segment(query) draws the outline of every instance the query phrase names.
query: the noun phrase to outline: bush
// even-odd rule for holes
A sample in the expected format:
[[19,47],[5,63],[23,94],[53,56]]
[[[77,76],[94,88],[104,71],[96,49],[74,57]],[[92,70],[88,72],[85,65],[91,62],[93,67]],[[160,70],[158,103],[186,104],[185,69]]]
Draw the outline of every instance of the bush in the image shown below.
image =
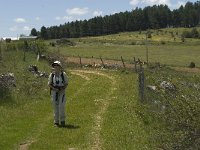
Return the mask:
[[57,39],[56,44],[60,45],[64,45],[73,46],[75,45],[75,43],[65,38],[63,38],[58,40]]
[[189,66],[189,68],[195,68],[195,63],[193,62],[191,62]]
[[195,38],[199,38],[199,33],[196,28],[193,28],[191,32],[192,37]]
[[167,43],[164,41],[160,41],[161,44],[164,45]]
[[192,38],[192,36],[191,32],[187,31],[185,31],[182,33],[182,37],[187,38]]
[[188,38],[199,38],[200,35],[196,28],[194,28],[190,31],[184,31],[182,34],[183,37]]
[[52,45],[50,46],[55,47],[55,43],[54,42],[50,42],[49,45]]
[[147,38],[152,38],[151,32],[147,32]]

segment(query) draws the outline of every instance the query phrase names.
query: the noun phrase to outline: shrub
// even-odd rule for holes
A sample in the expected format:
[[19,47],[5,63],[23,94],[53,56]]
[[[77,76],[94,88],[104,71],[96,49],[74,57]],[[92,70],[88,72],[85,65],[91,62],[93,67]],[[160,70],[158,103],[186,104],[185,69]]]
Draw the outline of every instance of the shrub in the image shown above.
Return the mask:
[[189,68],[195,68],[195,63],[193,62],[191,62],[189,66]]
[[159,42],[163,45],[167,43],[165,41],[161,41]]
[[188,38],[199,38],[199,33],[196,28],[194,28],[190,31],[184,31],[182,34],[183,37]]
[[192,38],[192,36],[191,32],[187,31],[185,31],[182,33],[182,37],[187,38]]
[[147,32],[147,38],[152,38],[151,32]]
[[193,28],[191,32],[191,36],[194,38],[199,38],[199,33],[196,28]]

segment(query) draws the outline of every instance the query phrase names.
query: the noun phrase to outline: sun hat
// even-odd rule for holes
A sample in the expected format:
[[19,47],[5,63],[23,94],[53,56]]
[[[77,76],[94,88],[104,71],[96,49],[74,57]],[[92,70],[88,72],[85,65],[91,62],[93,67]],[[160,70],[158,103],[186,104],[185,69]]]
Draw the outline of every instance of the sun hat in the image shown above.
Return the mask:
[[56,66],[57,65],[61,67],[62,69],[62,65],[60,61],[55,61],[52,63],[52,67]]

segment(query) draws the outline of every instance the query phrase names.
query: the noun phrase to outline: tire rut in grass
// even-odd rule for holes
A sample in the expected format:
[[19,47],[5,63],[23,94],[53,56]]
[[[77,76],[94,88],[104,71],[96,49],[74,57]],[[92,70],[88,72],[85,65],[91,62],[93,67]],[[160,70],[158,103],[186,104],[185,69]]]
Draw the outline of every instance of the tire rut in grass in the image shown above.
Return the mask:
[[103,121],[103,116],[106,112],[108,108],[111,99],[115,99],[114,98],[114,97],[112,98],[112,96],[114,92],[116,89],[116,81],[114,77],[104,73],[97,71],[77,70],[73,70],[78,74],[92,74],[105,77],[108,78],[111,83],[110,85],[110,89],[108,95],[104,98],[106,99],[95,99],[94,101],[96,105],[100,106],[100,108],[98,112],[94,116],[94,126],[92,127],[91,136],[91,149],[100,150],[102,149],[102,144],[103,144],[100,136],[100,132],[102,127]]

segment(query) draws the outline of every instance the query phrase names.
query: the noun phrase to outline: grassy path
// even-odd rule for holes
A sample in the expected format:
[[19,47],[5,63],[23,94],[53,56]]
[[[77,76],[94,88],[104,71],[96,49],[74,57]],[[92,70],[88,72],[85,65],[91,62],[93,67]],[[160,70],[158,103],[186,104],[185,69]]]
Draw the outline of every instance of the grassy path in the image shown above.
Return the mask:
[[80,73],[92,74],[105,77],[111,81],[111,84],[108,95],[103,99],[95,99],[95,104],[101,106],[99,110],[95,116],[94,114],[94,126],[93,126],[91,131],[92,135],[91,149],[102,149],[102,145],[101,141],[102,141],[100,137],[100,133],[102,126],[103,120],[103,116],[107,110],[107,109],[109,105],[110,98],[113,94],[116,89],[116,79],[113,77],[109,76],[106,74],[95,71],[90,71],[76,70],[75,69],[74,74],[79,75],[84,78],[87,79],[89,79],[84,76]]
[[[55,128],[53,125],[53,112],[49,96],[47,91],[43,91],[44,95],[40,95],[42,100],[30,101],[17,105],[14,109],[10,109],[10,106],[1,106],[0,109],[3,114],[7,114],[5,118],[0,117],[0,122],[2,125],[0,128],[1,134],[0,139],[1,141],[0,146],[4,149],[18,149],[22,150],[33,149],[82,149],[90,150],[92,149],[96,150],[111,149],[150,149],[151,145],[149,142],[149,133],[146,132],[146,126],[137,117],[135,110],[137,99],[137,75],[130,73],[122,73],[118,71],[82,70],[69,70],[69,79],[70,83],[67,92],[67,120],[68,128]],[[15,118],[13,121],[11,116],[15,114]]]

